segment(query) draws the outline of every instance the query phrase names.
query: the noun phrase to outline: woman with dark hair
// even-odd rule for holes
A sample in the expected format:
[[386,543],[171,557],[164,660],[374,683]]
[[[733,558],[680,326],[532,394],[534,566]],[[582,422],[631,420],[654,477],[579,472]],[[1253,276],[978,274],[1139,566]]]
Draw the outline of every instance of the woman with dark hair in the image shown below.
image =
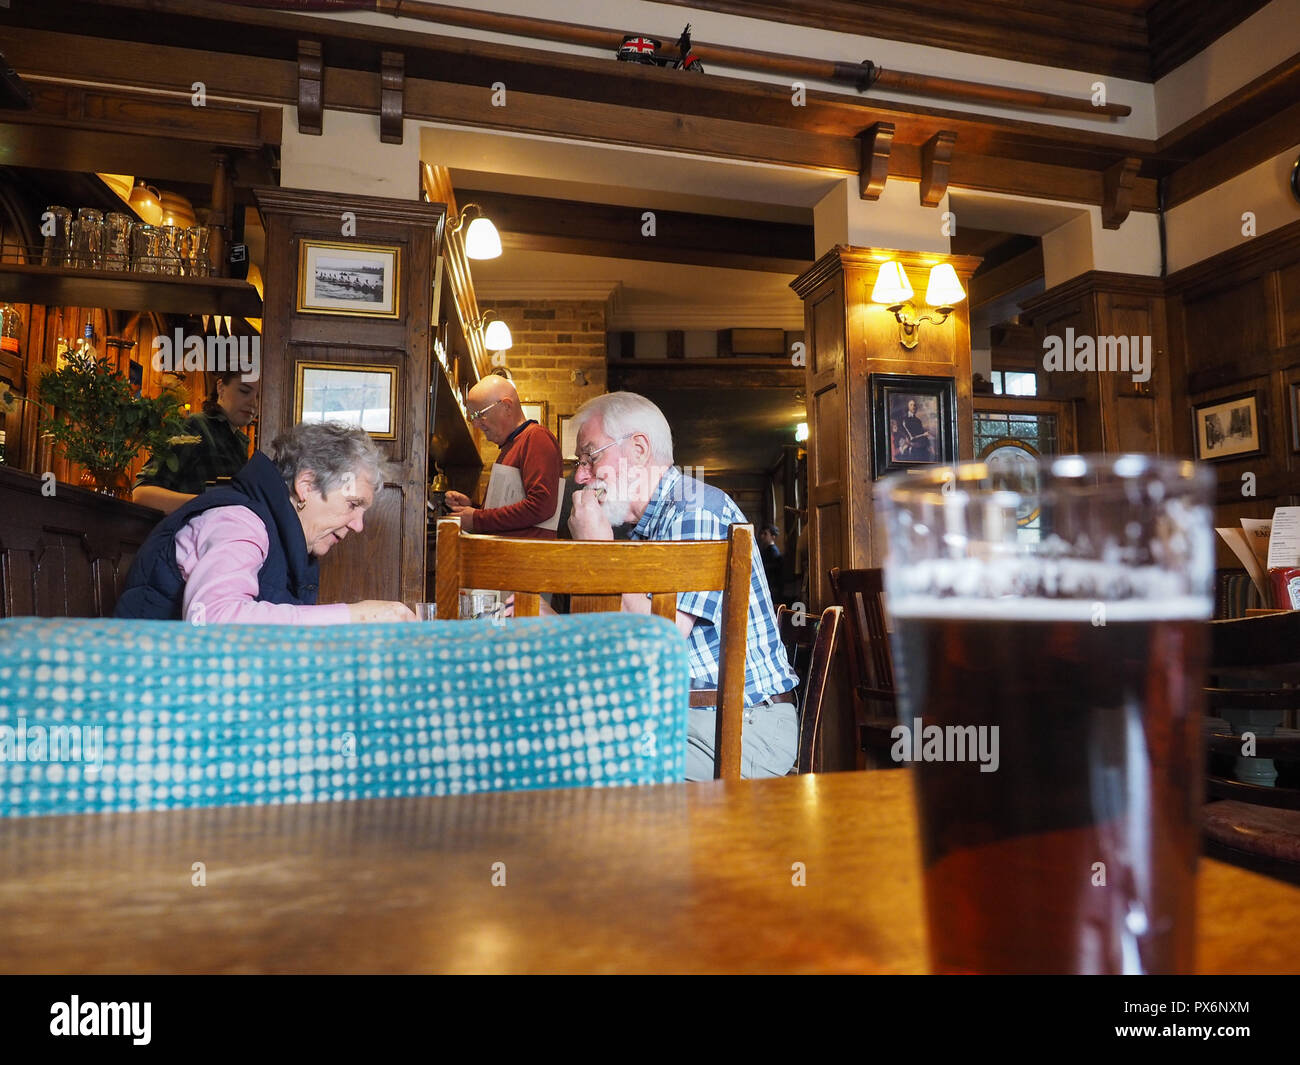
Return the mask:
[[214,482],[232,477],[248,462],[249,440],[240,430],[252,422],[257,412],[257,383],[242,380],[241,371],[237,370],[209,375],[211,386],[201,412],[188,418],[181,442],[155,452],[138,476],[132,497],[133,501],[170,514],[202,492]]
[[384,458],[365,430],[337,423],[298,424],[272,441],[269,456],[257,451],[229,484],[203,492],[158,524],[137,554],[115,609],[115,617],[215,623],[338,624],[353,622],[414,620],[414,614],[402,602],[380,601],[318,605],[319,558],[350,534],[363,532],[363,515],[384,483]]

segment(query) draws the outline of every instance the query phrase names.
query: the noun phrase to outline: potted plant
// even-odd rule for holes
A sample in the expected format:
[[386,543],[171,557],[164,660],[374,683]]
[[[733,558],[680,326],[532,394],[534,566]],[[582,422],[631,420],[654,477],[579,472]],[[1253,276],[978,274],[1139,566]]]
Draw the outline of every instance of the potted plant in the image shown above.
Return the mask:
[[169,390],[156,397],[137,396],[127,378],[114,369],[107,358],[95,358],[92,351],[68,351],[66,362],[56,370],[44,372],[37,385],[37,398],[65,416],[47,419],[46,429],[67,460],[85,466],[98,491],[112,495],[122,494],[121,479],[127,467],[142,449],[154,450],[174,440],[183,430],[184,417],[178,396]]

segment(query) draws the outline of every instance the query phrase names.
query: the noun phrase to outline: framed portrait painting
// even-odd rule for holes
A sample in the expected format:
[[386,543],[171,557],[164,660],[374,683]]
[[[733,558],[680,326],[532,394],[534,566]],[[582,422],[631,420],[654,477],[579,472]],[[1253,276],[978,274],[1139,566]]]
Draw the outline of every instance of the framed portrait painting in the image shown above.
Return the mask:
[[1260,423],[1257,391],[1198,405],[1193,410],[1196,457],[1203,461],[1217,461],[1232,458],[1245,458],[1261,454],[1263,450],[1262,428]]
[[396,246],[382,246],[301,239],[300,243],[297,306],[297,313],[341,315],[397,319],[400,315],[399,291],[401,248]]
[[873,451],[873,480],[893,471],[918,468],[927,465],[953,463],[956,459],[955,383],[953,378],[884,374],[872,374],[870,381]]

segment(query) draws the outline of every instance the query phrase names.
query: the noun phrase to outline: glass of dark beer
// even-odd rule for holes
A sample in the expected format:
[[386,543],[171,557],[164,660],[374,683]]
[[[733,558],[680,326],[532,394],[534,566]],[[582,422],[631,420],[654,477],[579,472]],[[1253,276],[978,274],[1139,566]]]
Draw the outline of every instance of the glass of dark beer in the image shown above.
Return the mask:
[[877,499],[888,546],[885,571],[900,707],[892,754],[913,766],[918,807],[931,967],[939,973],[1183,973],[1193,971],[1195,884],[1203,771],[1202,722],[1207,623],[1212,611],[1212,475],[1191,462],[1142,455],[1053,457],[1011,465],[978,462],[896,475],[881,484]]

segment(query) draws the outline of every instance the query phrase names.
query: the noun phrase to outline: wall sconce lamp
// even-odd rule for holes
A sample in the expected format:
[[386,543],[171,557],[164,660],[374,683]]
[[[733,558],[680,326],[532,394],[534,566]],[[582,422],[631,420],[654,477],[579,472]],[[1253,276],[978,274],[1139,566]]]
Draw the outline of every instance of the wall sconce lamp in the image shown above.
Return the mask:
[[807,422],[800,422],[796,425],[795,432],[795,438],[796,442],[802,443],[807,441],[809,437],[809,428]]
[[512,335],[506,323],[496,318],[495,313],[490,310],[483,313],[477,320],[472,323],[472,327],[483,331],[483,342],[486,349],[492,351],[500,351],[510,349],[513,345]]
[[911,302],[914,292],[902,267],[895,259],[881,264],[872,294],[872,302],[886,305],[900,325],[899,344],[908,349],[916,348],[919,340],[919,328],[924,321],[938,325],[944,323],[954,310],[955,305],[966,298],[953,266],[947,263],[938,264],[931,269],[925,298],[927,304],[937,312],[937,317],[928,314],[918,315],[915,305]]
[[495,226],[485,215],[481,206],[475,203],[470,203],[463,206],[450,232],[454,234],[459,233],[464,226],[469,212],[473,211],[476,215],[470,223],[463,236],[465,253],[468,258],[478,260],[494,259],[502,255],[502,246],[499,234]]

